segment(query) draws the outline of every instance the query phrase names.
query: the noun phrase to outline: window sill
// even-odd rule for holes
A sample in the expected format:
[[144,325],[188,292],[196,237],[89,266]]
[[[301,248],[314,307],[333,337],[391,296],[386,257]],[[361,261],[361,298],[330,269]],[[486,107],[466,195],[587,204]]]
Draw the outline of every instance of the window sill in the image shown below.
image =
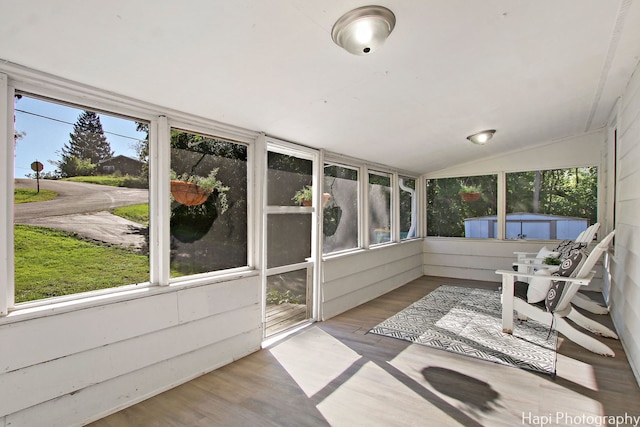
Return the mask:
[[211,286],[222,283],[258,275],[258,271],[253,269],[245,269],[231,273],[183,280],[166,286],[152,285],[148,283],[137,285],[130,285],[121,287],[78,294],[43,300],[21,303],[11,309],[7,315],[0,318],[0,326],[42,317],[50,316],[137,299],[145,298],[167,293],[204,286]]

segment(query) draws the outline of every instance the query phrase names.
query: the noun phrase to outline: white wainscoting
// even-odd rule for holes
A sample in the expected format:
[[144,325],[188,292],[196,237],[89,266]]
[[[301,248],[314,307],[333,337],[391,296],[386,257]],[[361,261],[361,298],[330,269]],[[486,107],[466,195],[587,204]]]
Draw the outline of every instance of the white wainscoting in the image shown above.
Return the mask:
[[[510,269],[515,259],[514,251],[526,252],[536,252],[544,246],[551,249],[557,245],[559,241],[543,241],[509,240],[503,241],[492,239],[440,238],[431,237],[424,240],[424,274],[427,275],[496,282],[501,282],[501,276],[494,272],[499,269]],[[602,267],[600,262],[596,268],[597,273],[589,286],[584,290],[595,291],[600,291],[602,286]]]
[[322,295],[323,299],[323,321],[386,293],[422,276],[422,240],[415,240],[396,245],[381,246],[368,250],[337,257],[328,258],[323,263]]
[[23,426],[60,426],[79,425],[99,418],[222,366],[259,349],[261,344],[261,296],[259,276],[252,276],[236,280],[176,290],[101,306],[91,307],[24,321],[0,324],[0,339],[3,344],[0,354],[0,425]]
[[[621,100],[617,123],[618,147],[617,153],[618,161],[617,166],[615,219],[616,223],[615,252],[611,259],[611,282],[610,289],[611,315],[637,379],[640,384],[640,66],[638,66]],[[609,155],[613,156],[613,140],[607,147]]]

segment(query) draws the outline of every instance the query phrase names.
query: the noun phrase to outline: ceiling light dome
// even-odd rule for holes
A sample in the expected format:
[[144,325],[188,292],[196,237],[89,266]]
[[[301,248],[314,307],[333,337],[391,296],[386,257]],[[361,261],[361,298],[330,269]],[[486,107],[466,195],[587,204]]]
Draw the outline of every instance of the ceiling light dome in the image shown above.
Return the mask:
[[355,55],[365,55],[371,53],[381,46],[394,28],[396,20],[394,14],[387,8],[380,6],[365,6],[350,11],[343,15],[334,25],[332,31],[332,38],[335,43],[349,52]]
[[482,145],[484,144],[492,138],[496,131],[495,129],[491,129],[489,130],[485,130],[469,136],[468,135],[467,139],[476,144]]

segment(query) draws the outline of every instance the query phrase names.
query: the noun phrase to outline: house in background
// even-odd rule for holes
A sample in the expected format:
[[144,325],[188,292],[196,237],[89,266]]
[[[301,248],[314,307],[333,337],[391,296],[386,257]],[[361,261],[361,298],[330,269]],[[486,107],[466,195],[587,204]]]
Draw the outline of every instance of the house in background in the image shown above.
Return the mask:
[[136,159],[122,155],[116,155],[118,156],[103,160],[98,163],[98,168],[99,174],[107,174],[120,173],[123,175],[138,176],[141,174],[144,163]]
[[[594,288],[602,291],[636,378],[640,381],[640,216],[640,1],[560,0],[552,3],[511,1],[381,2],[395,13],[396,26],[384,45],[370,55],[354,56],[333,43],[330,30],[342,14],[363,4],[352,1],[229,1],[100,2],[84,8],[67,1],[3,2],[0,10],[0,166],[0,320],[0,425],[77,425],[98,419],[259,350],[267,334],[267,290],[288,281],[306,290],[304,320],[324,321],[425,275],[498,282],[495,271],[511,264],[514,251],[536,251],[544,242],[505,239],[507,175],[522,171],[597,167],[597,213],[602,235],[616,229],[615,244]],[[51,104],[88,109],[149,125],[149,179],[148,274],[142,281],[112,288],[19,302],[15,290],[13,199],[15,95]],[[498,233],[492,238],[436,237],[427,233],[427,181],[434,178],[493,176]],[[169,178],[174,163],[216,169],[229,181],[227,212],[219,204],[205,239],[176,238]],[[332,242],[322,210],[322,196],[335,180],[342,180],[340,227],[349,227],[351,237]],[[290,199],[303,184],[314,187],[312,207],[297,206]],[[473,145],[466,137],[486,128],[498,130],[486,145]],[[291,250],[290,239],[300,239],[305,250]],[[401,221],[413,213],[417,205],[417,224]],[[210,145],[193,144],[204,136]]]

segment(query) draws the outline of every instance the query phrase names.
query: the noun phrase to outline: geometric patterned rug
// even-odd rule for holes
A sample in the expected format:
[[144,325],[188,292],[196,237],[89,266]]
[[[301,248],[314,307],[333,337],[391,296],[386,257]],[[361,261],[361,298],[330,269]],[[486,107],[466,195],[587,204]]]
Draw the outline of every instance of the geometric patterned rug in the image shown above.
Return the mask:
[[554,329],[549,336],[549,326],[532,320],[521,322],[514,317],[514,335],[502,333],[501,304],[499,291],[443,285],[398,313],[371,329],[369,333],[391,337],[464,355],[524,369],[555,375],[557,333]]

